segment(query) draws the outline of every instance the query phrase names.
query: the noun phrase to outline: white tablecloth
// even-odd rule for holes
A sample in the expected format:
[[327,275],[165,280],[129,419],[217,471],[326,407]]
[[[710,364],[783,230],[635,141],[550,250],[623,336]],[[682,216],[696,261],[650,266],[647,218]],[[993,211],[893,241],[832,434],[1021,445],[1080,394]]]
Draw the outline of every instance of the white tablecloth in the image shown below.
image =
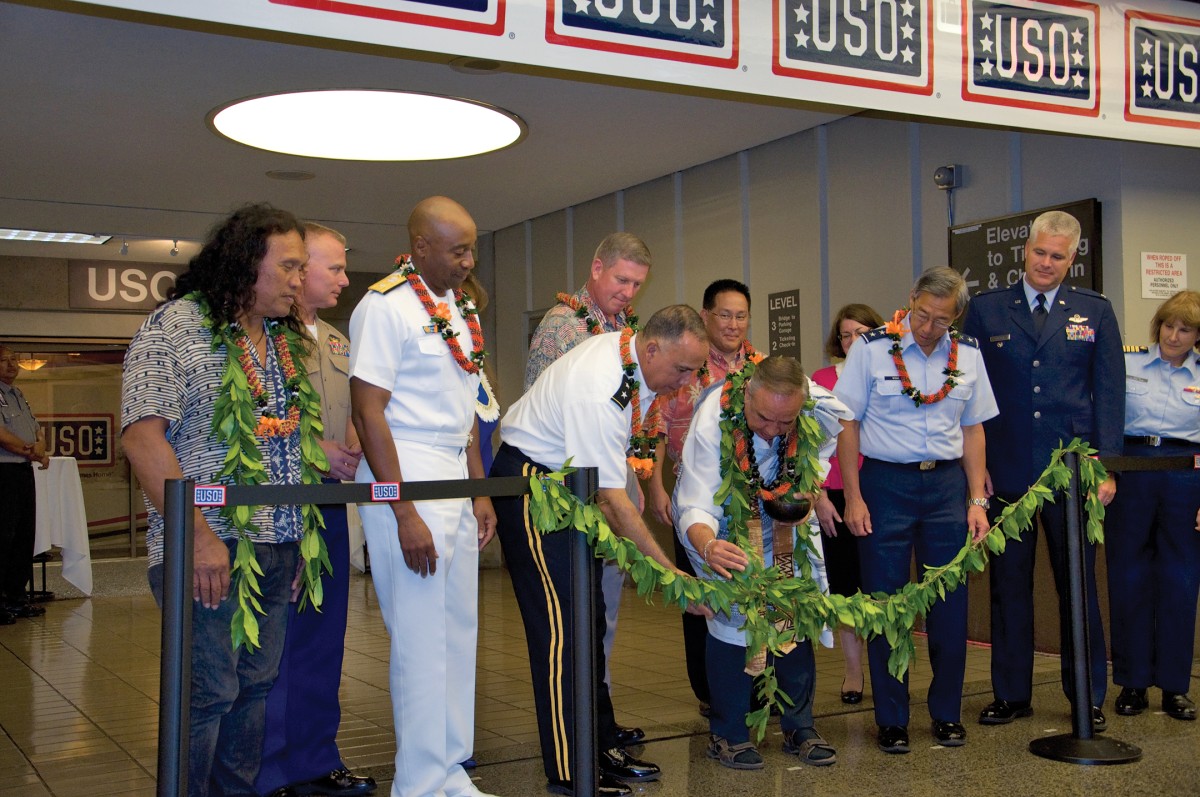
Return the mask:
[[92,592],[93,584],[86,514],[80,477],[76,460],[70,457],[52,457],[48,468],[44,470],[34,465],[36,492],[36,520],[34,554],[42,553],[53,545],[62,549],[63,562],[62,573],[64,578],[89,596]]

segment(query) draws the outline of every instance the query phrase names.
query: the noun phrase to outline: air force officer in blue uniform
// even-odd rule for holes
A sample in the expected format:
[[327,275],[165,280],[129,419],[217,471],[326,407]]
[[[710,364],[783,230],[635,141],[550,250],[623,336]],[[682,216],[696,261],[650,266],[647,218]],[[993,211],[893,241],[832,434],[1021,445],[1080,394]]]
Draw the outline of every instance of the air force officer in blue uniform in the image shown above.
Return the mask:
[[[1024,494],[1046,467],[1053,450],[1079,436],[1106,457],[1122,453],[1125,375],[1120,334],[1112,305],[1099,293],[1062,284],[1075,256],[1081,235],[1077,219],[1061,211],[1048,211],[1033,221],[1025,249],[1025,273],[1018,285],[978,295],[971,303],[963,331],[979,341],[1001,414],[986,424],[989,487],[999,499],[990,511],[993,522],[1004,506]],[[1004,553],[990,563],[993,702],[982,710],[979,720],[981,724],[1002,724],[1031,715],[1033,652],[1033,582],[1036,524],[1018,541],[1009,541]],[[1065,502],[1046,503],[1041,512],[1059,598],[1063,687],[1069,699],[1072,694],[1069,651],[1070,627],[1066,601]],[[1106,721],[1101,709],[1107,686],[1105,646],[1094,577],[1095,545],[1086,546],[1087,601],[1094,728],[1103,731]],[[1111,476],[1097,491],[1106,506],[1115,495],[1116,485]]]
[[[837,441],[846,500],[845,521],[858,540],[863,592],[895,592],[908,583],[914,552],[919,572],[949,563],[970,538],[977,540],[987,534],[984,421],[996,416],[997,406],[976,341],[951,329],[968,301],[966,285],[958,272],[942,266],[923,273],[911,292],[908,317],[866,334],[851,350],[834,392],[853,414]],[[927,615],[929,653],[933,674],[927,698],[934,740],[946,747],[965,745],[966,733],[960,721],[962,689],[966,662],[967,592],[959,588],[934,603]],[[908,753],[909,696],[907,674],[902,682],[888,674],[889,644],[882,635],[870,640],[868,650],[880,750],[889,753]],[[864,456],[861,472],[857,465],[860,452]]]

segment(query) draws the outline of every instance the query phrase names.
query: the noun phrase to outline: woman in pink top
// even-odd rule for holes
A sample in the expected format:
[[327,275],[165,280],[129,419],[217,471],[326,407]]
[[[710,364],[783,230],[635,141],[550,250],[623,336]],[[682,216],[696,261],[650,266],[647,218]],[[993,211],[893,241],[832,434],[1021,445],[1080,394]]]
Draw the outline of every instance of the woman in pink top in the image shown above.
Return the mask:
[[[825,562],[831,592],[850,597],[860,590],[859,560],[856,540],[842,520],[845,504],[842,481],[835,455],[831,460],[831,468],[816,508],[816,514],[827,539],[824,545]],[[835,364],[818,370],[812,374],[812,381],[832,391],[840,374],[844,360],[854,342],[864,333],[883,324],[883,320],[875,310],[865,304],[850,304],[841,308],[835,316],[825,347],[825,353]],[[845,662],[845,672],[841,690],[841,699],[847,705],[861,702],[865,685],[863,665],[863,643],[850,628],[843,627],[838,631]]]

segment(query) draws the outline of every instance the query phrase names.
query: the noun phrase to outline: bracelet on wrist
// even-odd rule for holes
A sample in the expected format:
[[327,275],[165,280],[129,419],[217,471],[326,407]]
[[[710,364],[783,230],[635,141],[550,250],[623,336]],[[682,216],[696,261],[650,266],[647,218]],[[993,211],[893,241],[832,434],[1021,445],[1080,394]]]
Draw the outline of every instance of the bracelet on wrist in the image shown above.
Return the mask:
[[703,548],[702,554],[702,558],[705,564],[709,564],[708,558],[709,548],[718,540],[715,536],[707,542]]
[[990,509],[990,501],[986,498],[974,498],[969,500],[968,506],[979,506],[986,510]]

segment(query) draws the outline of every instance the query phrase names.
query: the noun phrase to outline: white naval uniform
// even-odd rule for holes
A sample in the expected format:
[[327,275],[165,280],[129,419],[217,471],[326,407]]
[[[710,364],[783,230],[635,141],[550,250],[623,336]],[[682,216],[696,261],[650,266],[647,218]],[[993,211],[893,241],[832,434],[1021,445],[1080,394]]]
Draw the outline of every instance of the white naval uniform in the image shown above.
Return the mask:
[[[360,510],[371,561],[372,578],[391,642],[389,679],[397,741],[392,797],[457,797],[479,793],[459,763],[471,757],[473,748],[478,579],[478,526],[468,499],[415,502],[415,507],[431,532],[438,557],[436,572],[423,578],[406,567],[394,515],[387,503],[363,505]],[[355,309],[351,319],[351,376],[392,392],[384,414],[393,436],[403,480],[467,479],[466,445],[473,421],[480,378],[462,371],[411,287],[401,282],[381,293],[372,288]],[[450,294],[432,298],[451,307],[451,320],[465,353],[470,351],[470,332]],[[375,481],[364,456],[355,475],[358,482]]]

